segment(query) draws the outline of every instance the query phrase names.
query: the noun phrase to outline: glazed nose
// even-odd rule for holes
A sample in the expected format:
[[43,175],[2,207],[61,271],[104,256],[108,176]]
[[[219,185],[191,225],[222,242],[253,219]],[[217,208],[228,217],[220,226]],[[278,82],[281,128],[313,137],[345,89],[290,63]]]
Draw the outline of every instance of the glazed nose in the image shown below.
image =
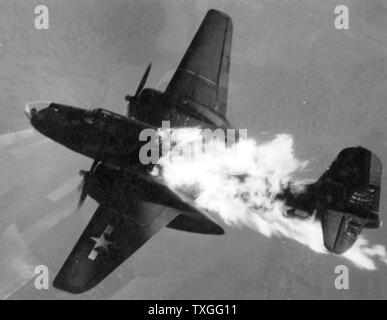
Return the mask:
[[27,117],[31,120],[32,116],[38,112],[39,111],[48,108],[51,103],[49,102],[28,102],[25,107],[25,111],[24,111]]

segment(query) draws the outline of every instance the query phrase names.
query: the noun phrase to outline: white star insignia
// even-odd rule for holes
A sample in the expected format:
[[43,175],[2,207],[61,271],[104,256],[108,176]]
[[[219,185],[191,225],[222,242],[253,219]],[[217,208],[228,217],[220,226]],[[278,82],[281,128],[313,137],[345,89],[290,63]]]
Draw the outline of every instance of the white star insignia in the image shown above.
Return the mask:
[[113,242],[106,240],[105,234],[106,235],[110,235],[112,232],[114,228],[112,226],[108,225],[104,231],[100,236],[101,237],[91,237],[91,238],[95,243],[95,244],[88,257],[89,259],[94,261],[97,257],[99,253],[96,249],[101,248],[106,251],[110,250],[109,249],[109,245],[113,244]]

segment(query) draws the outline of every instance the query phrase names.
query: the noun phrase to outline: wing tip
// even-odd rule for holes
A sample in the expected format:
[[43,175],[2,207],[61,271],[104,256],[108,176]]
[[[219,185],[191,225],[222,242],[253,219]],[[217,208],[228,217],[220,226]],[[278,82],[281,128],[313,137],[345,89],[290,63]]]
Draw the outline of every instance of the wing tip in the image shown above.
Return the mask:
[[75,294],[80,294],[84,293],[92,288],[92,286],[77,285],[71,283],[65,279],[64,279],[59,275],[54,279],[53,283],[53,287],[59,290],[64,291],[68,293]]
[[56,278],[53,282],[53,287],[59,290],[64,291],[68,293],[75,294],[80,294],[86,292],[84,291],[87,291],[80,287],[72,286],[67,283],[60,281],[59,282]]
[[222,20],[223,19],[231,32],[232,33],[233,28],[233,24],[231,16],[222,11],[221,11],[214,9],[210,9],[207,13],[205,19],[218,19]]
[[220,17],[225,18],[231,21],[231,17],[227,14],[222,11],[215,9],[210,9],[207,13],[208,17],[209,16],[215,15]]
[[93,288],[100,282],[95,277],[88,281],[85,281],[81,278],[72,277],[70,274],[61,270],[57,275],[53,282],[53,287],[57,289],[68,293],[75,294],[81,294],[86,292]]

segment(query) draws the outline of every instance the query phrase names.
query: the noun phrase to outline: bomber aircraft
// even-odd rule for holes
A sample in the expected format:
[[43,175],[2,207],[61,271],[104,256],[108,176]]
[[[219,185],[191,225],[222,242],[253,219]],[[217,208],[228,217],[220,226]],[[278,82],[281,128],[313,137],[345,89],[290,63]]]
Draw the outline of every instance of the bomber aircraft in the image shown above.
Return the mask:
[[[210,10],[207,14],[165,91],[161,92],[145,87],[151,68],[149,64],[134,96],[127,96],[128,106],[127,114],[123,115],[103,109],[89,110],[56,103],[28,103],[25,112],[34,128],[42,134],[72,150],[94,160],[89,172],[81,171],[83,182],[80,198],[81,205],[88,195],[99,203],[98,208],[53,282],[56,288],[72,293],[82,293],[96,286],[154,235],[164,227],[195,233],[221,235],[225,231],[203,212],[186,201],[164,184],[152,177],[150,165],[143,165],[139,159],[139,151],[144,142],[139,139],[141,131],[148,128],[160,128],[163,121],[169,121],[171,128],[194,127],[228,130],[233,128],[226,117],[233,25],[230,16],[216,10]],[[288,210],[288,217],[310,217],[315,210],[321,212],[325,247],[336,253],[343,253],[353,244],[363,227],[375,227],[380,224],[377,213],[379,203],[381,168],[380,160],[368,150],[359,147],[344,150],[330,168],[318,182],[307,187],[302,194],[293,194],[289,189],[282,195],[293,209]]]

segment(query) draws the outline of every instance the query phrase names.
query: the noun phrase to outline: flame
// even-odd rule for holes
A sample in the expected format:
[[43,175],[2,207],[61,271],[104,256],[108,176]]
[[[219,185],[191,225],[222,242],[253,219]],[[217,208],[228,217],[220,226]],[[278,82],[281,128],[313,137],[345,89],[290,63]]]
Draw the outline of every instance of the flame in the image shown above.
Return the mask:
[[[167,134],[172,142],[170,150],[163,150],[163,154],[159,160],[157,168],[153,173],[164,181],[171,189],[180,194],[190,198],[197,207],[204,210],[214,218],[221,218],[223,222],[230,226],[247,226],[267,237],[277,236],[292,239],[321,254],[329,254],[324,246],[320,222],[314,219],[304,220],[285,218],[286,206],[277,196],[290,181],[301,188],[305,181],[298,181],[295,177],[296,173],[301,171],[307,166],[307,162],[298,160],[294,153],[292,136],[284,134],[278,135],[272,140],[264,143],[259,143],[252,139],[241,139],[227,148],[224,141],[217,140],[207,141],[198,147],[196,143],[203,140],[202,131],[197,128],[181,128],[179,129],[159,130],[159,134],[163,140]],[[387,264],[387,253],[385,247],[381,245],[371,245],[364,237],[360,237],[354,246],[342,256],[361,269],[375,270],[377,259]]]

